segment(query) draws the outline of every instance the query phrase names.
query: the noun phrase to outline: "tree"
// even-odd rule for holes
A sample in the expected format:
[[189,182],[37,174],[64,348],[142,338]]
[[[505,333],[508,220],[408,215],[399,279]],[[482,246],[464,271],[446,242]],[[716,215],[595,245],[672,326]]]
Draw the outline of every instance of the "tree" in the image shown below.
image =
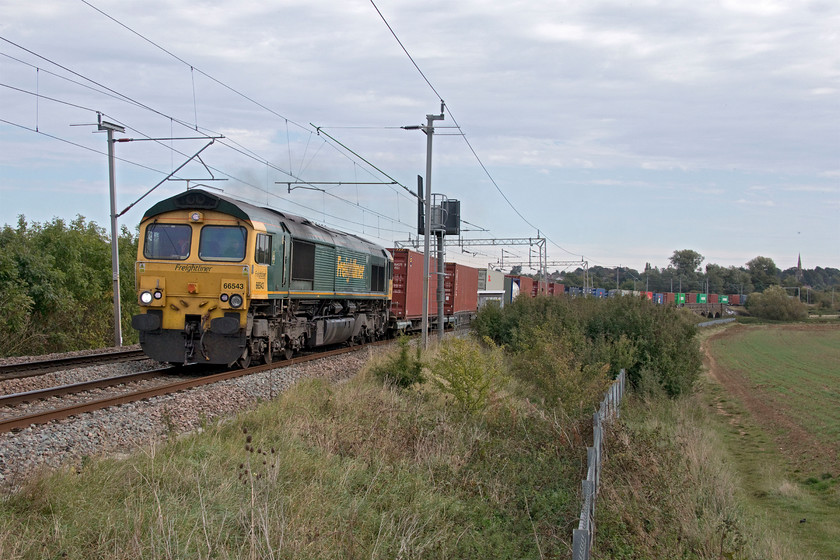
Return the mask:
[[696,273],[705,258],[696,251],[686,249],[684,250],[675,250],[670,259],[671,264],[681,273]]
[[709,293],[717,294],[726,293],[726,287],[725,289],[727,272],[725,268],[715,264],[706,264],[706,277],[708,281],[708,289]]
[[700,284],[698,270],[700,266],[705,258],[696,251],[686,249],[684,250],[675,250],[673,254],[670,258],[671,265],[675,270],[675,276],[680,279],[681,291],[684,292],[694,289],[700,289]]
[[775,286],[770,286],[763,293],[751,295],[747,302],[746,307],[751,314],[757,317],[773,320],[789,321],[805,319],[807,316],[807,307],[795,297],[789,296],[783,287]]
[[[0,232],[0,315],[5,319],[0,324],[0,354],[5,355],[46,353],[100,347],[112,344],[113,322],[113,280],[111,271],[109,238],[103,229],[79,216],[69,224],[58,218],[46,223],[27,224],[24,217],[20,216],[16,230],[6,225]],[[130,344],[136,339],[136,332],[129,328],[131,315],[138,310],[134,294],[133,271],[138,239],[124,227],[119,237],[123,326]]]
[[754,289],[759,292],[764,292],[769,286],[779,285],[779,276],[780,272],[771,258],[761,256],[757,256],[746,264],[749,271]]

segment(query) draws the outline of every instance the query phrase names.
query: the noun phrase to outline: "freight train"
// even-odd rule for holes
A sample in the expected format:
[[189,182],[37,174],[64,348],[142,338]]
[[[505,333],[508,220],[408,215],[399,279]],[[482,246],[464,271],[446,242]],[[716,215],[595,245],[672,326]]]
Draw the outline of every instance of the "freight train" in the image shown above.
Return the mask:
[[[135,274],[140,313],[132,317],[132,326],[139,331],[140,344],[147,356],[165,363],[203,363],[247,367],[252,361],[271,362],[276,359],[288,359],[300,350],[330,345],[362,343],[420,329],[422,313],[423,255],[407,249],[385,248],[354,235],[323,227],[304,218],[197,189],[166,198],[146,211],[141,222]],[[479,269],[446,262],[443,280],[445,295],[445,326],[450,327],[468,322],[477,310]],[[437,324],[437,274],[432,260],[428,306],[431,327]]]
[[[301,350],[336,344],[358,344],[421,329],[423,290],[423,254],[408,249],[382,247],[359,237],[313,223],[307,219],[195,188],[158,202],[146,211],[140,224],[140,240],[135,268],[136,286],[141,312],[132,317],[132,325],[139,333],[140,346],[150,358],[167,363],[202,363],[247,367],[253,360],[269,363],[277,359],[287,359]],[[551,282],[538,282],[526,276],[505,275],[492,269],[480,269],[448,262],[440,275],[432,258],[427,300],[429,325],[437,329],[437,283],[443,281],[444,327],[468,324],[479,308],[492,300],[502,306],[520,295],[591,295],[599,298],[618,294],[600,289],[588,291]],[[649,299],[662,303],[681,303],[682,294],[648,294]]]
[[609,290],[602,288],[584,288],[569,286],[559,283],[538,281],[526,276],[506,275],[505,280],[505,301],[510,301],[520,294],[527,294],[534,297],[541,293],[552,296],[563,295],[571,297],[585,297],[603,298],[623,296],[642,297],[661,305],[673,305],[692,309],[703,315],[713,316],[720,315],[723,311],[723,306],[736,305],[742,305],[746,303],[748,296],[743,294],[712,294],[688,292],[683,293],[618,290]]

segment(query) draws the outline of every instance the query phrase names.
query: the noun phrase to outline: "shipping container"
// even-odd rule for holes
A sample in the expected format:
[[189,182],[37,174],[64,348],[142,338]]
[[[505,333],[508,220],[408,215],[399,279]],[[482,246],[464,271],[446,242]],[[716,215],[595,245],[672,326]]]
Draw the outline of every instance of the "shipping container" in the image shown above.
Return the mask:
[[556,297],[563,296],[565,288],[564,284],[551,282],[549,285],[549,294]]
[[524,295],[531,295],[533,292],[534,281],[532,278],[525,276],[514,277],[518,278],[520,289],[520,293]]
[[533,289],[534,281],[531,277],[521,276],[505,275],[505,288],[506,302],[510,302],[519,295],[531,296]]
[[675,294],[676,298],[676,301],[677,305],[683,305],[687,303],[687,297],[686,293],[677,293]]
[[481,268],[479,272],[478,289],[488,291],[504,291],[504,274],[496,270]]
[[485,290],[498,291],[504,291],[504,273],[496,270],[488,269],[487,277],[487,281]]
[[444,315],[449,316],[464,313],[474,313],[477,309],[477,301],[479,269],[455,263],[445,263],[444,290],[445,299],[444,304]]
[[[405,320],[418,319],[422,317],[422,306],[424,255],[409,249],[401,248],[388,249],[394,257],[393,287],[391,313],[398,319]],[[428,306],[429,317],[437,315],[437,288],[436,259],[430,258],[430,272]]]
[[738,294],[731,294],[727,297],[729,298],[729,303],[732,305],[740,305],[741,303],[741,296]]
[[594,293],[595,297],[600,298],[605,298],[606,296],[606,290],[603,288],[597,288]]
[[517,298],[520,294],[519,282],[514,280],[515,279],[506,275],[504,278],[504,304],[508,304]]
[[665,303],[665,295],[662,293],[654,293],[653,299],[654,303],[659,304],[661,304],[660,305]]
[[703,293],[699,293],[697,294],[696,295],[698,304],[704,304],[708,303],[707,294]]
[[719,295],[717,294],[708,294],[708,303],[719,303]]
[[677,294],[669,292],[664,294],[665,296],[665,303],[668,304],[675,304],[676,300],[676,296]]
[[724,304],[729,304],[729,296],[727,295],[719,295],[719,303]]
[[538,295],[543,295],[547,294],[548,286],[546,282],[537,280],[539,281],[533,281],[533,284],[531,294],[532,297],[536,297]]
[[653,292],[648,291],[646,292],[642,292],[643,296],[648,300],[653,300]]
[[686,303],[691,304],[696,304],[697,302],[697,293],[687,293],[686,296]]

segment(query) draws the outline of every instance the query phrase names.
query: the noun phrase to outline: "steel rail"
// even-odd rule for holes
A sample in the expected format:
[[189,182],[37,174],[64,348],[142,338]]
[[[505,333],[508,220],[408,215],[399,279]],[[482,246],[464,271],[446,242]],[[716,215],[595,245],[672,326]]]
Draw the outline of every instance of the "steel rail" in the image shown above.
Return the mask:
[[82,367],[99,364],[135,360],[148,359],[142,350],[133,349],[114,352],[44,360],[38,360],[24,363],[0,365],[0,380],[16,379],[38,375],[72,367]]
[[0,396],[0,406],[9,406],[25,402],[31,402],[64,395],[79,393],[99,388],[125,384],[161,376],[164,372],[173,372],[174,368],[167,367],[147,371],[77,383],[18,393]]
[[0,421],[0,433],[4,433],[34,425],[42,424],[55,420],[62,419],[84,413],[173,393],[200,386],[219,382],[239,377],[274,369],[284,368],[288,366],[361,350],[390,342],[386,340],[355,346],[342,348],[313,354],[239,370],[230,370],[219,373],[116,396],[87,402],[63,408]]

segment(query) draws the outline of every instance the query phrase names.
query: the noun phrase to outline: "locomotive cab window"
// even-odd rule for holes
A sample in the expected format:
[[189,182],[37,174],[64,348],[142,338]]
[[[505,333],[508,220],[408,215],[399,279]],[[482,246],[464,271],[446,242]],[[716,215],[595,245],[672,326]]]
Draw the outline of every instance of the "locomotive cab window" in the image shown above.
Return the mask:
[[255,262],[259,264],[272,265],[272,239],[270,235],[262,234],[258,234],[257,237],[255,252]]
[[182,260],[189,258],[192,230],[191,226],[183,224],[168,224],[152,223],[146,229],[143,250],[144,258],[151,259]]
[[208,226],[202,227],[199,245],[199,258],[206,261],[218,261],[239,262],[245,258],[247,231],[243,226]]

